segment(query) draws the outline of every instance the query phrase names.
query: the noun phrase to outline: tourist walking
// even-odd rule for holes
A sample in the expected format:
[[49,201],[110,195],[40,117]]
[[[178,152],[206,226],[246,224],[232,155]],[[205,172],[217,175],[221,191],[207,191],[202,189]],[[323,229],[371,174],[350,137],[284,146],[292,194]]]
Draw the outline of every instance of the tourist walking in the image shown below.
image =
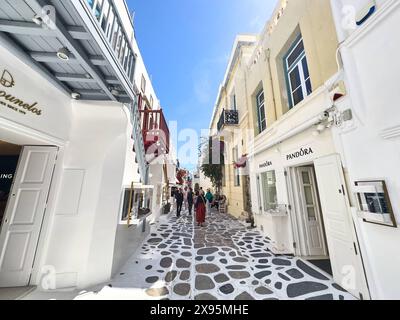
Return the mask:
[[188,187],[185,187],[183,192],[184,200],[185,210],[186,210],[190,209],[188,207]]
[[176,193],[175,195],[177,207],[177,217],[179,218],[181,216],[181,212],[184,198],[183,194],[182,189],[179,189]]
[[192,215],[192,211],[194,202],[194,194],[192,188],[189,188],[189,189],[187,193],[187,197],[188,207],[189,215]]
[[203,226],[204,222],[205,224],[206,205],[206,200],[204,196],[199,192],[195,194],[197,197],[195,205],[196,213],[196,219],[198,226],[204,227]]
[[207,213],[210,214],[211,212],[211,208],[213,200],[213,194],[212,194],[210,189],[207,189],[207,193],[206,193],[205,197],[207,201]]

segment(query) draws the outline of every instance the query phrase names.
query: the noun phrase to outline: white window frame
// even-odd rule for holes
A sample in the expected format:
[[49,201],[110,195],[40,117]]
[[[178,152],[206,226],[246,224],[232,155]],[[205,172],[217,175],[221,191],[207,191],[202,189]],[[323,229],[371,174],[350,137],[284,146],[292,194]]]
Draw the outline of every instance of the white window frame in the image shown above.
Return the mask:
[[[259,133],[261,133],[266,130],[267,126],[267,118],[265,106],[265,94],[263,89],[262,89],[257,93],[256,98],[256,105],[257,109],[258,121]],[[261,120],[261,111],[262,107],[264,110],[264,114],[265,116],[263,120]],[[260,98],[262,94],[264,97],[263,101],[261,103]],[[264,123],[265,121],[265,127],[263,128],[262,124]]]
[[261,175],[259,174],[257,174],[256,178],[257,184],[257,188],[258,206],[258,212],[260,215],[263,211],[263,200],[261,194]]
[[[306,55],[304,46],[304,42],[301,36],[295,44],[292,49],[287,55],[285,59],[286,72],[287,80],[288,78],[289,92],[291,101],[290,108],[292,108],[302,101],[312,93],[312,86],[309,94],[307,88],[307,81],[311,81],[310,76],[309,67],[308,70],[308,76],[309,77],[305,78],[305,74],[303,66],[303,61],[305,60],[308,66],[307,56]],[[290,74],[298,67],[300,78],[300,85],[293,89],[292,86]],[[289,67],[289,62],[288,60],[291,56],[293,52],[297,49],[301,42],[303,42],[303,50],[296,59],[294,63]],[[294,98],[294,94],[301,86],[301,90],[302,88],[303,99],[295,104]]]
[[146,81],[147,82],[145,77],[142,73],[141,84],[141,89],[144,94],[145,94],[146,90],[146,85],[147,85]]
[[231,102],[230,100],[231,105],[230,107],[231,109],[236,111],[237,109],[236,98],[236,94],[235,90],[233,90],[230,96],[231,98],[230,97]]
[[[234,185],[235,187],[239,187],[241,186],[240,175],[240,168],[234,168]],[[233,159],[235,163],[239,160],[239,149],[237,145],[234,149],[233,147]]]
[[273,173],[275,178],[274,182],[274,186],[276,195],[277,197],[277,186],[276,171],[274,170],[269,170],[271,171],[262,172],[260,175],[260,185],[262,192],[262,211],[267,213],[270,210],[277,206],[277,203],[273,202],[268,202],[268,195],[270,187],[267,182],[269,173]]

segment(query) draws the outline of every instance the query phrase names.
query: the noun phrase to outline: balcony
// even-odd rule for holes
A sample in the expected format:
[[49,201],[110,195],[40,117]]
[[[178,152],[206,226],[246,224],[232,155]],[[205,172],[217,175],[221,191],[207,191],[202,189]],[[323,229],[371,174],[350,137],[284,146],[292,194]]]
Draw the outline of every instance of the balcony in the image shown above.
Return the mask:
[[221,114],[217,127],[218,131],[221,131],[224,127],[225,126],[238,125],[239,123],[239,114],[237,110],[226,110],[224,109]]
[[[10,2],[1,1],[0,12],[0,40],[3,46],[41,74],[58,88],[74,98],[85,100],[91,100],[116,101],[130,104],[135,98],[136,94],[134,86],[134,72],[136,60],[133,43],[134,35],[132,20],[124,1],[106,0],[22,0]],[[13,15],[7,14],[12,10]]]
[[168,126],[162,110],[140,110],[142,117],[142,132],[146,154],[149,155],[154,155],[156,158],[162,154],[168,154],[170,149],[170,134]]
[[[123,25],[122,8],[117,7],[113,0],[83,0],[91,13],[102,33],[104,39],[106,40],[114,55],[115,60],[117,60],[120,68],[121,68],[131,83],[133,83],[134,73],[135,55],[131,44],[133,36],[133,28],[131,25],[127,26],[127,21]],[[130,20],[128,24],[132,24]],[[130,18],[129,13],[127,18]]]

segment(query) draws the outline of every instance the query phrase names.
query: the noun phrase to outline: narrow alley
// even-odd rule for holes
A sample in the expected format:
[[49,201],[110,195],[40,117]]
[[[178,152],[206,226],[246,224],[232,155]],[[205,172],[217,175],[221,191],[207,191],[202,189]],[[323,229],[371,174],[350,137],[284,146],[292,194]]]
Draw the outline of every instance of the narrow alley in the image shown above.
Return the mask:
[[172,214],[161,218],[159,225],[154,225],[151,233],[138,251],[128,262],[110,284],[96,293],[92,292],[82,294],[75,299],[100,299],[203,300],[271,300],[292,299],[345,300],[354,298],[333,282],[329,275],[317,270],[309,264],[300,259],[288,256],[276,256],[268,250],[269,240],[256,231],[250,230],[242,223],[230,215],[214,212],[208,217],[205,228],[194,226],[192,217],[186,213],[179,220]]

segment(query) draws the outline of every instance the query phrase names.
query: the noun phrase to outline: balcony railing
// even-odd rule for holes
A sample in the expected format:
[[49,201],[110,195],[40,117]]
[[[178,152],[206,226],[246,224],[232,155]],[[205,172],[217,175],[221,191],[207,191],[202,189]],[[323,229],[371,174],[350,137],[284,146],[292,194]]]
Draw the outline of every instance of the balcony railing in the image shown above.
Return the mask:
[[221,114],[217,127],[218,131],[220,131],[222,130],[224,126],[234,125],[238,125],[239,123],[239,114],[237,110],[226,110],[224,109]]
[[156,156],[163,154],[168,154],[170,147],[170,133],[164,114],[162,110],[140,110],[142,117],[142,131],[145,149],[147,155],[152,154]]
[[106,39],[114,52],[115,56],[131,82],[134,80],[134,70],[136,58],[131,43],[133,37],[128,35],[124,26],[119,12],[115,5],[113,0],[84,0],[97,21]]

